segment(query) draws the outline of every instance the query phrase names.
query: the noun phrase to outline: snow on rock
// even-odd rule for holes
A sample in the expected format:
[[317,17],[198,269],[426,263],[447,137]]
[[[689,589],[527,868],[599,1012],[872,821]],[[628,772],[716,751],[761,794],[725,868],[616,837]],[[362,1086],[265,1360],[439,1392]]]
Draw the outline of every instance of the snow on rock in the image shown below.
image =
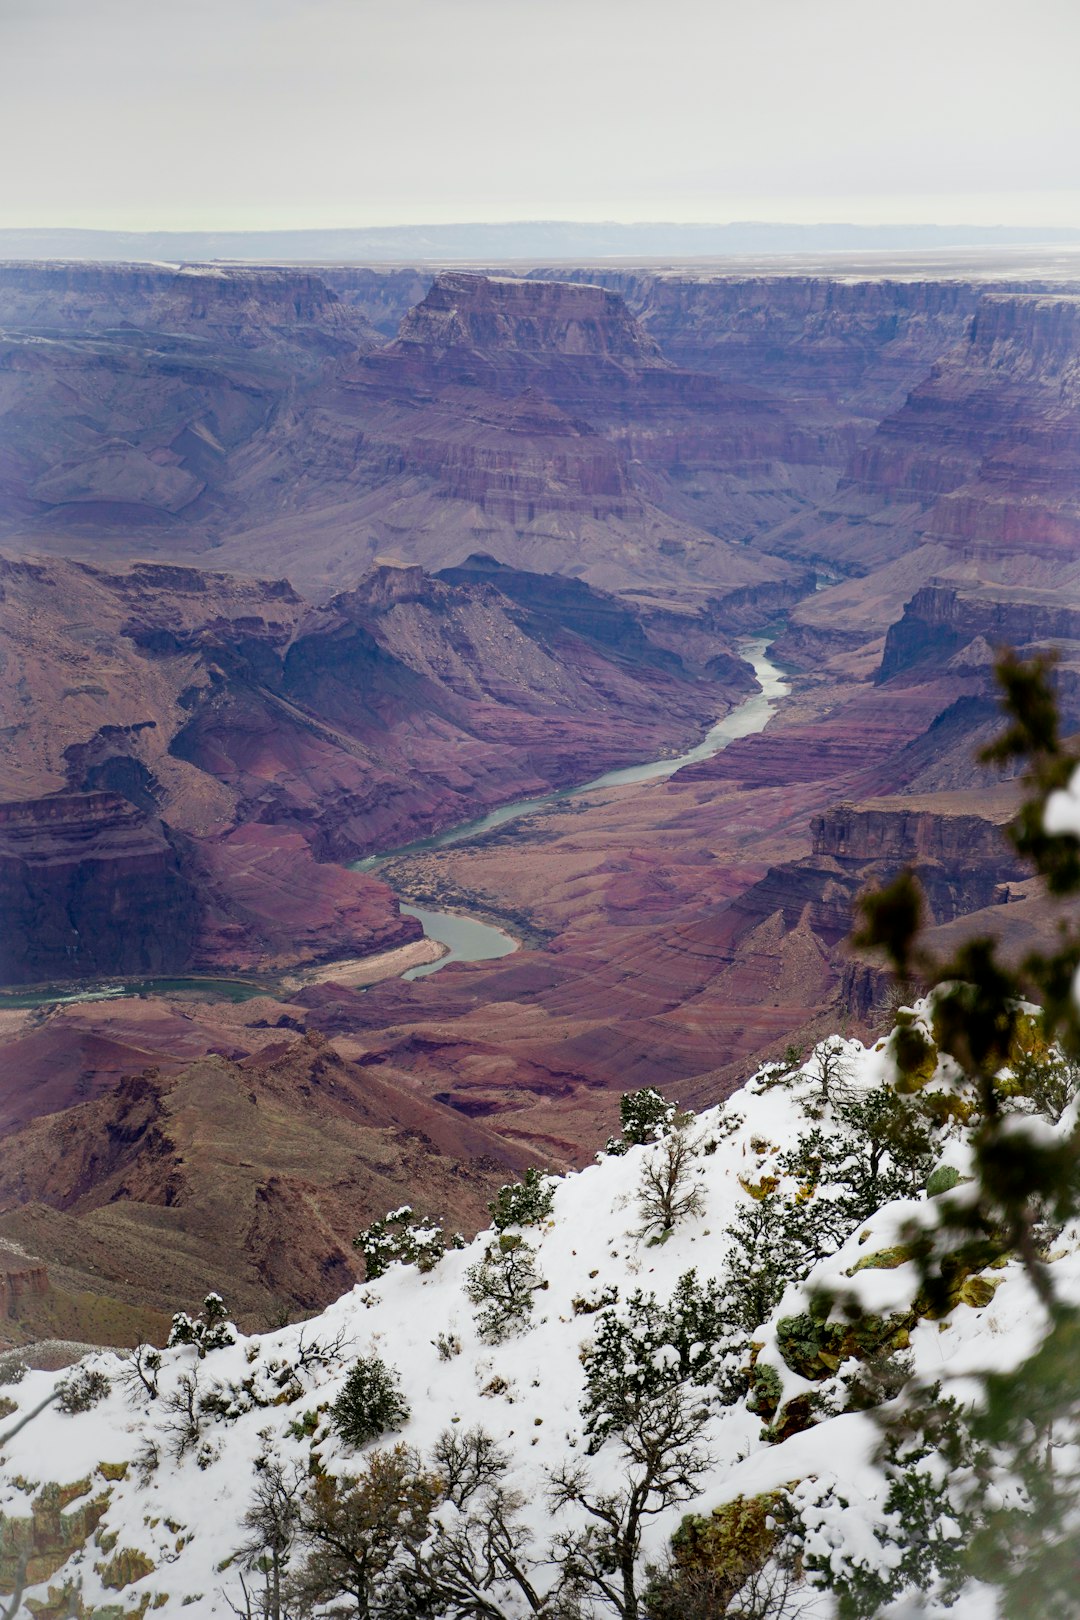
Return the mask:
[[[228,1614],[241,1595],[235,1564],[258,1461],[270,1452],[307,1470],[314,1440],[323,1469],[345,1477],[361,1463],[324,1420],[357,1356],[377,1355],[396,1370],[412,1415],[400,1432],[373,1445],[405,1441],[426,1456],[443,1430],[482,1427],[513,1455],[512,1479],[541,1550],[570,1510],[554,1518],[548,1497],[550,1473],[570,1457],[585,1460],[598,1488],[617,1490],[623,1481],[619,1447],[610,1439],[589,1457],[580,1409],[584,1380],[582,1357],[601,1319],[595,1305],[642,1290],[666,1301],[682,1274],[696,1268],[699,1280],[725,1277],[732,1241],[727,1228],[782,1171],[778,1157],[812,1127],[835,1129],[813,1062],[783,1082],[763,1071],[723,1107],[705,1112],[691,1127],[698,1145],[691,1169],[701,1208],[653,1245],[639,1235],[638,1191],[644,1165],[664,1144],[638,1146],[557,1181],[551,1217],[524,1231],[542,1278],[526,1330],[497,1344],[482,1342],[464,1284],[494,1239],[486,1232],[426,1273],[400,1265],[345,1295],[313,1321],[236,1341],[200,1356],[196,1344],[162,1350],[156,1398],[131,1378],[130,1363],[102,1352],[82,1365],[110,1379],[108,1396],[85,1412],[61,1411],[55,1393],[71,1375],[34,1372],[0,1390],[8,1414],[0,1422],[0,1549],[26,1530],[50,1483],[62,1487],[67,1547],[47,1545],[29,1569],[25,1603],[77,1586],[85,1615],[154,1612],[167,1617]],[[875,1461],[881,1433],[870,1413],[823,1410],[810,1425],[778,1441],[742,1397],[713,1411],[704,1441],[713,1460],[698,1497],[650,1520],[643,1553],[657,1559],[686,1511],[706,1512],[735,1497],[792,1487],[812,1551],[843,1546],[870,1561],[890,1556],[873,1533],[882,1511],[883,1476]],[[774,1369],[782,1403],[824,1386],[792,1370],[782,1354],[780,1324],[808,1309],[819,1288],[854,1297],[875,1316],[910,1315],[917,1282],[914,1265],[895,1254],[907,1225],[933,1202],[921,1196],[891,1202],[860,1225],[801,1282],[795,1280],[753,1338],[758,1366]],[[1037,1344],[1042,1320],[1020,1267],[1009,1264],[992,1275],[997,1286],[938,1321],[916,1320],[908,1333],[915,1373],[923,1379],[965,1379],[988,1366],[1013,1366]],[[890,1074],[889,1050],[837,1042],[848,1096],[868,1093]],[[963,1173],[968,1160],[961,1125],[942,1126],[938,1158]],[[215,1410],[197,1419],[198,1437],[181,1446],[184,1385]],[[1070,1295],[1080,1297],[1075,1233],[1055,1262]],[[971,1587],[956,1614],[986,1620],[995,1613],[990,1593]],[[822,1594],[812,1612],[829,1616],[831,1600]],[[840,1392],[843,1364],[827,1388]]]

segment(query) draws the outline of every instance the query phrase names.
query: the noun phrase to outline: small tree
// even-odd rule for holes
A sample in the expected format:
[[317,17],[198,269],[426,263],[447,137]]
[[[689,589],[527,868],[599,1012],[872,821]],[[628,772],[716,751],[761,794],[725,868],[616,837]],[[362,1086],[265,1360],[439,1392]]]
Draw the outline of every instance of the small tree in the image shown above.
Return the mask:
[[476,1616],[483,1620],[501,1620],[522,1610],[536,1617],[565,1615],[561,1590],[541,1594],[536,1584],[531,1532],[520,1522],[526,1499],[508,1487],[509,1454],[479,1427],[463,1432],[446,1429],[435,1445],[432,1460],[443,1486],[450,1512],[441,1514],[424,1566],[431,1613],[441,1616]]
[[186,1345],[194,1345],[201,1361],[209,1352],[232,1345],[236,1339],[235,1329],[229,1321],[222,1297],[214,1291],[205,1297],[200,1315],[194,1319],[185,1312],[179,1312],[174,1315],[167,1343],[168,1348]]
[[164,1399],[166,1415],[164,1430],[168,1439],[169,1451],[175,1461],[180,1461],[187,1452],[198,1445],[202,1437],[202,1418],[201,1395],[198,1371],[196,1367],[180,1373],[175,1384]]
[[58,1409],[68,1415],[80,1414],[90,1410],[109,1394],[111,1386],[108,1377],[99,1369],[77,1365],[59,1386],[57,1401]]
[[126,1360],[121,1376],[131,1399],[138,1401],[145,1397],[151,1400],[157,1399],[159,1392],[159,1381],[163,1363],[161,1352],[149,1344],[139,1342]]
[[510,1226],[539,1225],[551,1215],[554,1198],[554,1185],[550,1177],[531,1166],[526,1172],[522,1182],[504,1185],[488,1207],[494,1229],[500,1233]]
[[465,1242],[459,1233],[447,1234],[436,1221],[419,1217],[408,1204],[369,1225],[354,1238],[353,1245],[364,1257],[366,1281],[373,1281],[380,1277],[396,1262],[408,1265],[415,1264],[420,1272],[427,1273],[434,1269],[448,1250],[464,1248]]
[[260,1576],[260,1587],[252,1592],[242,1576],[243,1609],[232,1603],[233,1610],[249,1620],[289,1620],[292,1613],[286,1598],[286,1577],[300,1525],[304,1475],[298,1467],[287,1471],[279,1457],[265,1455],[256,1460],[256,1480],[251,1502],[241,1521],[248,1535],[234,1556],[240,1570]]
[[[987,1455],[979,1455],[956,1402],[939,1399],[936,1387],[922,1403],[903,1412],[887,1437],[882,1464],[888,1484],[883,1517],[874,1534],[885,1556],[868,1558],[857,1542],[851,1549],[842,1542],[829,1553],[811,1551],[805,1561],[817,1584],[834,1593],[838,1620],[867,1620],[912,1591],[933,1598],[936,1606],[952,1607],[964,1583],[966,1554],[978,1525],[978,1516],[957,1504],[956,1484],[977,1471],[988,1484],[992,1476]],[[816,1504],[816,1511],[835,1512],[836,1501],[830,1491]],[[815,1508],[803,1509],[804,1523],[814,1528]],[[1023,1612],[1050,1613],[1042,1608]]]
[[408,1420],[410,1412],[394,1374],[377,1355],[359,1358],[347,1375],[343,1389],[331,1409],[331,1418],[334,1428],[347,1445],[357,1449],[385,1433],[399,1428]]
[[667,1101],[656,1088],[646,1087],[634,1092],[623,1094],[620,1101],[621,1136],[609,1138],[605,1151],[611,1155],[625,1154],[631,1146],[643,1145],[656,1139],[678,1112],[678,1105]]
[[814,1204],[813,1222],[822,1234],[827,1232],[836,1245],[843,1241],[855,1227],[892,1199],[913,1197],[924,1189],[935,1160],[936,1145],[932,1124],[919,1099],[901,1096],[890,1086],[884,1084],[862,1095],[850,1095],[834,1105],[835,1122],[827,1132],[818,1128],[801,1138],[792,1152],[780,1156],[781,1169],[806,1185],[828,1189]]
[[536,1262],[535,1252],[518,1234],[504,1233],[487,1250],[483,1258],[467,1271],[464,1284],[467,1297],[477,1308],[476,1324],[481,1337],[489,1343],[497,1343],[525,1330],[532,1312],[534,1294],[543,1284]]
[[694,1269],[681,1276],[668,1303],[662,1305],[654,1295],[636,1291],[620,1310],[606,1309],[598,1316],[594,1340],[581,1354],[586,1379],[582,1407],[589,1452],[595,1452],[608,1438],[632,1427],[643,1410],[666,1390],[684,1385],[732,1400],[746,1384],[724,1380],[727,1360],[735,1346],[724,1296],[714,1279],[700,1285]]
[[[302,1613],[352,1614],[365,1620],[400,1620],[424,1614],[422,1551],[432,1531],[432,1516],[442,1494],[440,1480],[423,1469],[419,1455],[402,1443],[389,1450],[371,1452],[358,1476],[340,1479],[324,1474],[315,1477],[302,1503],[300,1530],[306,1557],[290,1587]],[[341,1598],[349,1600],[349,1609],[339,1608]]]
[[639,1235],[661,1242],[677,1225],[702,1211],[705,1202],[700,1187],[694,1184],[696,1160],[700,1144],[691,1136],[690,1127],[693,1115],[679,1114],[671,1119],[662,1138],[651,1150],[643,1166],[638,1192],[638,1207],[642,1220]]
[[850,1066],[845,1043],[840,1036],[830,1036],[818,1044],[813,1050],[811,1077],[817,1083],[813,1105],[819,1112],[845,1097],[850,1081]]
[[1080,1063],[1052,1047],[1044,1052],[1023,1052],[1011,1062],[1014,1085],[1004,1092],[1003,1108],[1038,1114],[1054,1123],[1058,1122],[1080,1088]]
[[576,1507],[586,1518],[585,1528],[562,1532],[556,1539],[552,1554],[566,1588],[605,1605],[622,1620],[640,1620],[639,1578],[642,1534],[649,1519],[696,1495],[712,1461],[701,1441],[709,1416],[709,1403],[696,1391],[673,1383],[636,1403],[617,1433],[623,1487],[614,1493],[595,1490],[585,1465],[565,1464],[552,1475],[551,1500],[554,1508]]
[[790,1282],[804,1278],[820,1255],[820,1235],[807,1205],[787,1199],[775,1189],[740,1206],[726,1234],[732,1241],[726,1256],[727,1277],[723,1296],[728,1320],[743,1342],[766,1321]]

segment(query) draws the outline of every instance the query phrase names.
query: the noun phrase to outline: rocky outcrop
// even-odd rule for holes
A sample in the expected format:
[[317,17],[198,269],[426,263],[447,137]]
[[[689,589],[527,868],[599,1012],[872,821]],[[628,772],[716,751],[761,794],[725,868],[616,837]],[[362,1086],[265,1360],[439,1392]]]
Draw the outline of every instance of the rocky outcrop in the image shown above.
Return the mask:
[[183,969],[191,959],[202,913],[198,896],[182,870],[165,825],[115,793],[97,792],[0,805],[0,907],[6,920],[0,952],[0,982],[14,984],[120,974],[163,975]]
[[933,862],[960,867],[966,864],[988,871],[998,867],[1015,873],[1017,859],[1004,843],[1001,826],[976,814],[948,814],[904,808],[895,803],[879,805],[842,803],[811,821],[812,854],[858,865],[882,859],[897,863]]
[[922,587],[905,606],[902,617],[889,628],[876,680],[879,684],[900,679],[915,680],[949,669],[988,677],[996,652],[1005,647],[1034,650],[1053,646],[1059,654],[1058,687],[1065,709],[1064,719],[1066,731],[1080,720],[1076,705],[1076,672],[1073,666],[1080,655],[1080,608],[1058,593],[1002,586],[966,588],[937,583]]
[[[412,567],[384,566],[322,608],[307,604],[284,582],[254,582],[150,563],[119,573],[66,563],[10,565],[0,578],[10,651],[0,715],[8,730],[4,792],[35,802],[13,807],[3,839],[10,860],[6,980],[18,982],[115,974],[272,970],[386,949],[419,936],[380,881],[335,864],[400,844],[503,803],[694,741],[752,682],[751,671],[710,628],[707,658],[688,663],[651,639],[638,609],[577,580],[550,580],[476,559],[455,584]],[[25,723],[27,704],[49,719],[35,730]]]
[[[245,802],[258,803],[261,821],[305,825],[320,857],[342,859],[402,843],[433,828],[471,818],[501,800],[563,784],[642,753],[650,728],[670,733],[677,716],[704,717],[745,685],[746,671],[693,674],[651,642],[630,610],[585,585],[547,585],[542,579],[510,573],[508,595],[500,590],[500,575],[473,575],[452,586],[415,568],[384,568],[326,606],[300,617],[286,648],[277,651],[254,639],[222,646],[216,635],[206,639],[204,656],[212,659],[220,678],[201,687],[170,746],[171,754],[222,780]],[[452,770],[447,765],[446,740],[456,738]]]
[[[265,574],[290,568],[306,589],[328,595],[386,554],[444,568],[481,547],[532,571],[579,573],[606,587],[706,585],[715,595],[794,583],[793,559],[856,574],[929,543],[963,559],[1036,556],[1044,573],[1070,557],[1080,530],[1069,487],[1076,435],[1067,355],[1075,344],[1074,311],[1065,295],[988,292],[974,283],[698,275],[604,270],[527,278],[444,271],[427,288],[415,271],[189,268],[13,265],[0,273],[1,525],[49,531],[57,548],[129,556],[137,545],[190,556],[220,541],[219,562]],[[376,314],[381,339],[402,315],[396,339],[378,344],[362,311]]]
[[[310,272],[22,265],[0,280],[0,408],[6,451],[0,466],[0,523],[17,533],[30,524],[56,532],[61,549],[130,556],[136,529],[141,547],[193,554],[222,539],[221,561],[265,573],[288,566],[300,583],[327,591],[340,583],[343,555],[357,576],[380,554],[407,555],[430,566],[456,563],[479,542],[532,568],[584,571],[602,585],[704,577],[720,591],[787,580],[788,566],[722,543],[786,515],[818,487],[822,432],[816,422],[802,427],[766,400],[750,424],[744,391],[669,364],[616,292],[595,286],[447,272],[422,296],[415,273],[341,272],[339,293]],[[359,306],[370,303],[387,332],[406,292],[418,299],[393,343],[376,348]],[[775,474],[770,465],[784,460],[803,471]],[[294,541],[303,514],[305,546]]]
[[190,336],[252,349],[272,340],[290,347],[309,345],[329,351],[371,347],[379,338],[368,321],[333,291],[320,276],[308,270],[255,267],[121,265],[80,262],[44,261],[0,264],[0,319],[5,330],[29,333],[86,332],[114,333],[122,325],[131,344],[142,332],[160,342],[165,335]]
[[[630,313],[622,297],[599,286],[573,281],[549,282],[457,272],[440,272],[426,297],[404,317],[392,352],[398,355],[414,347],[434,356],[470,350],[486,356],[494,367],[505,354],[507,368],[527,366],[530,354],[545,369],[559,357],[639,368],[664,364],[658,345],[648,338]],[[515,393],[528,383],[527,374],[520,368],[508,385]],[[480,375],[473,373],[463,380],[475,383]]]
[[[563,572],[582,571],[597,583],[622,585],[695,578],[738,592],[791,579],[787,566],[752,556],[740,542],[833,483],[822,464],[841,465],[847,448],[827,423],[797,421],[775,397],[666,362],[618,294],[595,286],[443,273],[422,303],[404,319],[398,340],[364,359],[348,377],[355,408],[370,423],[364,451],[383,468],[397,450],[403,465],[435,479],[439,499],[476,503],[487,525],[513,525],[514,540],[484,546],[523,566]],[[418,533],[432,526],[427,510],[411,495]],[[550,543],[576,530],[585,543],[573,549]]]
[[9,1258],[9,1252],[0,1251],[0,1318],[17,1318],[27,1313],[27,1309],[47,1295],[50,1289],[48,1270],[44,1264],[34,1263],[27,1258],[20,1263]]
[[[551,637],[570,633],[636,663],[668,668],[676,667],[679,661],[650,638],[654,619],[650,616],[650,636],[644,630],[640,609],[634,609],[615,596],[592,589],[581,580],[559,575],[543,575],[511,567],[488,555],[479,553],[471,555],[458,567],[440,571],[438,578],[455,587],[486,582],[527,612],[530,623]],[[748,666],[742,666],[744,680]]]
[[1029,874],[1005,839],[1000,825],[975,813],[944,813],[935,809],[908,808],[899,800],[837,805],[811,822],[812,851],[807,857],[775,867],[735,902],[735,909],[752,927],[777,914],[786,930],[805,924],[831,948],[847,938],[854,922],[854,899],[864,890],[887,883],[901,871],[910,869],[922,889],[931,921],[937,924],[1009,899],[1009,883],[1021,883]]
[[[808,394],[830,402],[842,401],[861,415],[878,416],[902,404],[907,392],[942,354],[967,335],[982,290],[977,284],[956,280],[832,279],[791,274],[749,277],[672,271],[654,274],[597,269],[574,272],[618,291],[665,356],[681,367],[714,372],[728,380],[770,390],[781,397]],[[534,275],[564,276],[567,272],[537,271]]]

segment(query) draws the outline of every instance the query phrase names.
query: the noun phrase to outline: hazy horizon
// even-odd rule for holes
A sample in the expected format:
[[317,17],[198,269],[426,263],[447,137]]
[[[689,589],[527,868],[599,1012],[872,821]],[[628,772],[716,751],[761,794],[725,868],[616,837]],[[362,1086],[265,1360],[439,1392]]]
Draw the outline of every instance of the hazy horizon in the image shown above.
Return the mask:
[[1080,12],[1072,0],[1034,0],[1020,15],[1004,0],[910,0],[902,15],[862,0],[665,0],[341,0],[42,0],[0,0],[0,41],[8,68],[0,125],[8,150],[19,153],[0,186],[0,227],[164,231],[351,229],[543,221],[708,224],[759,222],[1080,228],[1080,107],[1072,83],[1080,39]]
[[1080,231],[1037,232],[969,228],[814,226],[740,224],[723,227],[677,224],[597,225],[545,222],[262,232],[112,232],[101,230],[0,229],[0,264],[89,262],[155,265],[295,265],[316,268],[343,265],[457,267],[518,273],[533,267],[649,266],[724,274],[807,274],[914,279],[944,275],[1076,283],[1080,278]]

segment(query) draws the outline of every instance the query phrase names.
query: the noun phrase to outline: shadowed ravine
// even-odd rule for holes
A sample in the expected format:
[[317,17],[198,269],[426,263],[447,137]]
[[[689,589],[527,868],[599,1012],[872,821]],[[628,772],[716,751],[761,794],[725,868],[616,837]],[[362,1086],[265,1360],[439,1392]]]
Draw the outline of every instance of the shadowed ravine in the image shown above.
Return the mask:
[[[743,644],[739,651],[753,667],[761,688],[714,725],[700,743],[680,755],[613,770],[586,782],[531,799],[508,803],[477,819],[447,828],[440,833],[353,863],[356,870],[373,872],[397,858],[458,844],[563,801],[602,789],[648,783],[669,777],[684,766],[712,757],[737,739],[762,731],[775,711],[776,701],[788,694],[788,685],[768,655],[772,638],[756,637]],[[249,982],[236,978],[207,977],[126,980],[97,986],[55,987],[0,997],[0,1007],[31,1007],[71,1001],[89,1001],[127,994],[164,994],[182,991],[232,1002],[264,994],[277,983],[267,978]],[[419,920],[426,936],[448,947],[440,959],[411,968],[402,975],[406,980],[428,975],[456,961],[485,961],[506,955],[517,949],[520,942],[501,927],[458,912],[420,908],[401,901],[401,910]],[[319,968],[319,978],[332,977],[333,962]]]

